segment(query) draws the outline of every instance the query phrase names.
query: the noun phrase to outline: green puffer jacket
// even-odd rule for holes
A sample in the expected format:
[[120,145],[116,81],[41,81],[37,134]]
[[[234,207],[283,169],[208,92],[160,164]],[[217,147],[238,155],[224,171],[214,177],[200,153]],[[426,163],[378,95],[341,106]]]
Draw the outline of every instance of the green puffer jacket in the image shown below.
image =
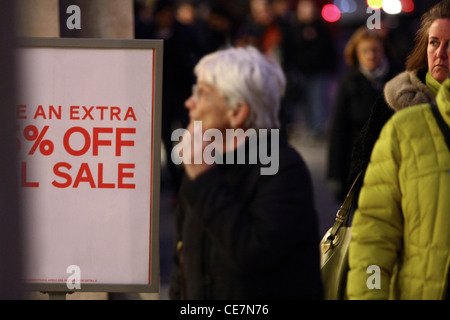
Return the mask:
[[[352,229],[352,239],[349,250],[349,260],[350,268],[347,285],[347,294],[350,299],[443,299],[447,288],[450,262],[450,154],[442,134],[428,105],[420,105],[397,112],[385,125],[374,148],[360,195],[358,209],[355,213]],[[450,126],[450,78],[443,83],[436,100],[440,111],[446,123]],[[368,284],[376,282],[377,272],[368,267],[373,265],[379,266],[380,290]]]

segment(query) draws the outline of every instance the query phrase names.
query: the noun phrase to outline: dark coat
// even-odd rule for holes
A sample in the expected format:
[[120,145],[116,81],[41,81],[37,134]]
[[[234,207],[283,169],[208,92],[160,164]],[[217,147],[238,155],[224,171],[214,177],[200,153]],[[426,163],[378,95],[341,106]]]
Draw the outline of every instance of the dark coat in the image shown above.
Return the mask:
[[[389,106],[386,102],[385,96],[384,95],[378,98],[371,111],[369,118],[363,127],[353,148],[350,170],[347,183],[350,184],[355,179],[359,172],[366,169],[370,161],[370,157],[374,146],[384,125],[391,117],[395,112],[395,106]],[[427,71],[426,69],[417,71],[417,78],[425,87],[425,78]],[[395,88],[391,89],[395,91]]]
[[184,269],[180,267],[180,255],[175,254],[174,267],[170,291],[170,299],[182,299],[181,287],[183,270],[185,277],[185,299],[317,299],[321,297],[321,288],[318,227],[310,174],[302,158],[285,142],[281,142],[279,150],[279,172],[274,175],[260,175],[261,164],[249,164],[248,158],[245,164],[218,164],[194,180],[184,179],[180,191],[180,205],[177,214],[177,222],[175,243],[182,241]]
[[[369,118],[362,129],[358,138],[354,145],[352,153],[352,159],[350,167],[350,171],[347,182],[349,184],[356,178],[359,172],[366,169],[369,164],[373,148],[378,139],[381,131],[386,123],[392,116],[395,112],[396,106],[389,106],[386,102],[385,93],[383,96],[378,98],[371,111]],[[427,69],[417,70],[417,80],[413,87],[410,87],[411,92],[415,92],[420,91],[419,86],[424,86],[426,89],[426,84],[425,77],[428,70]],[[384,88],[384,92],[386,92],[386,87],[392,87],[390,90],[395,90],[396,86],[388,83]],[[392,80],[397,79],[403,75],[401,73]],[[358,189],[355,198],[358,199],[359,191]],[[427,94],[421,96],[426,99]],[[420,103],[426,103],[431,101],[424,101]],[[419,82],[422,85],[418,85]]]
[[[337,200],[342,201],[349,189],[353,180],[349,181],[350,167],[352,159],[352,151],[356,142],[360,135],[362,129],[369,118],[373,107],[377,104],[376,108],[389,109],[383,98],[382,90],[376,88],[356,67],[351,69],[341,80],[338,89],[330,131],[330,139],[328,159],[328,178],[340,182],[341,188],[336,195]],[[391,78],[394,74],[390,73],[386,75],[385,82]],[[377,136],[380,130],[377,128]]]

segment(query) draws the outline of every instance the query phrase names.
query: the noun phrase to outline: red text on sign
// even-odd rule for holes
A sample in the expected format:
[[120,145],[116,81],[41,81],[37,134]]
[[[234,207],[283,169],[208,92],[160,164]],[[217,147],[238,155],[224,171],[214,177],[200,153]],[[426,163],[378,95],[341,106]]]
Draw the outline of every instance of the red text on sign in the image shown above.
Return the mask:
[[[84,106],[71,106],[68,108],[63,109],[61,105],[57,106],[51,105],[47,106],[39,105],[36,109],[33,115],[33,119],[53,120],[54,119],[61,120],[63,116],[63,111],[68,110],[68,116],[70,120],[91,120],[124,121],[137,121],[137,119],[133,107],[123,108],[115,106],[92,106],[88,107]],[[27,119],[27,105],[17,105],[17,119]]]
[[[115,128],[115,135],[114,132],[114,128],[93,128],[91,140],[91,135],[87,130],[82,127],[71,127],[64,135],[63,140],[64,148],[70,155],[77,156],[81,156],[86,154],[90,150],[92,144],[92,156],[99,156],[99,148],[102,146],[112,146],[114,140],[115,156],[122,156],[122,147],[132,147],[135,145],[133,140],[127,140],[123,135],[131,135],[136,133],[136,128]],[[71,136],[76,133],[81,134],[83,138],[83,146],[78,150],[76,150],[71,146],[70,141]]]
[[22,162],[21,165],[21,186],[24,187],[38,188],[39,187],[39,183],[37,182],[28,181],[27,178],[27,164],[26,162]]
[[[62,179],[62,182],[54,180],[51,184],[58,188],[68,188],[72,186],[72,188],[78,188],[81,183],[87,183],[91,188],[106,189],[135,189],[135,183],[126,183],[124,179],[129,179],[134,178],[134,174],[133,170],[135,169],[135,164],[127,164],[119,163],[117,166],[117,177],[115,181],[105,182],[104,171],[104,163],[97,163],[97,176],[95,179],[88,163],[82,163],[76,172],[76,174],[71,175],[72,165],[66,162],[60,162],[55,164],[53,169],[54,173],[57,177]],[[76,177],[73,180],[72,176]]]
[[136,117],[134,111],[132,107],[130,107],[123,113],[121,108],[116,106],[93,106],[89,107],[81,106],[70,106],[70,120],[108,120],[112,121],[115,120],[122,121],[126,121],[130,120],[136,121]]

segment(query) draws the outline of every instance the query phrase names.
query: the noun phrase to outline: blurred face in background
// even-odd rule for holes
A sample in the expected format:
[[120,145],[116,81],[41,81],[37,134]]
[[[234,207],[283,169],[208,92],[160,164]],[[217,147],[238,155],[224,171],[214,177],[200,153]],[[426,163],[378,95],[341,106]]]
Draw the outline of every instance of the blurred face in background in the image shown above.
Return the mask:
[[431,24],[429,32],[427,49],[428,69],[434,79],[435,79],[441,83],[446,79],[449,73],[449,55],[447,50],[450,39],[450,19],[437,19]]
[[179,6],[176,11],[176,17],[179,22],[183,24],[190,25],[194,23],[195,21],[195,9],[193,5],[189,3],[186,3]]
[[357,58],[360,66],[365,69],[369,70],[373,70],[380,66],[381,63],[384,58],[384,53],[383,44],[379,40],[375,39],[363,39],[358,43],[356,50]]
[[316,16],[316,9],[314,1],[306,0],[304,1],[300,1],[297,6],[296,13],[297,14],[297,18],[299,21],[307,24],[311,23],[315,20]]
[[175,20],[175,15],[174,8],[170,6],[167,6],[160,11],[156,14],[156,18],[158,26],[158,28],[163,29],[172,27]]
[[290,8],[289,5],[289,1],[287,0],[274,0],[272,3],[272,5],[273,11],[276,16],[281,17],[289,13]]
[[250,4],[251,12],[253,18],[256,23],[262,25],[270,25],[271,22],[272,24],[273,18],[273,14],[272,9],[268,1],[266,0],[252,0]]

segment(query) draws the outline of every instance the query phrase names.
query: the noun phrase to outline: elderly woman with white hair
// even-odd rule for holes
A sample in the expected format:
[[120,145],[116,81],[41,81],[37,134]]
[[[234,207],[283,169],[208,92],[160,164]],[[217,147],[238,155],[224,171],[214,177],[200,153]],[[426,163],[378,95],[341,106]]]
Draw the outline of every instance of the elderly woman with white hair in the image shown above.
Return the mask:
[[[194,69],[198,80],[192,95],[185,103],[191,122],[182,139],[180,151],[186,173],[180,189],[180,198],[176,224],[174,265],[170,290],[170,299],[317,299],[321,297],[321,285],[318,248],[318,228],[310,174],[301,156],[278,136],[278,113],[285,86],[284,74],[277,64],[268,60],[257,49],[249,48],[231,48],[213,53],[203,58]],[[261,170],[268,164],[264,155],[277,163],[276,170],[269,172]],[[205,150],[214,150],[213,161],[205,159]],[[200,141],[196,135],[195,128],[201,128]],[[201,161],[195,158],[196,154],[201,156]]]

